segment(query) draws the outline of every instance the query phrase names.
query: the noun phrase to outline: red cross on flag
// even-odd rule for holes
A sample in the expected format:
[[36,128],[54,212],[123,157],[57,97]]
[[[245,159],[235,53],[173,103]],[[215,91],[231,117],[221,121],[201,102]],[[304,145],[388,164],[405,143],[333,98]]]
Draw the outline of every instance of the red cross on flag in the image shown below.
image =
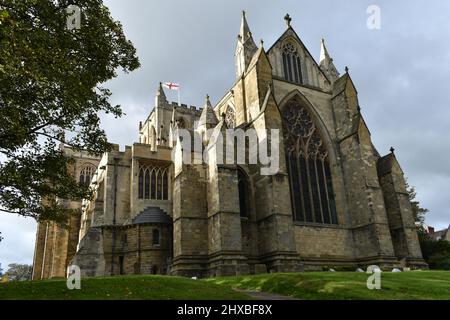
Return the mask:
[[178,83],[168,82],[164,82],[163,86],[168,89],[177,91],[178,97],[178,105],[181,106],[180,97],[180,85]]
[[164,87],[169,89],[172,90],[179,90],[179,84],[171,82],[165,82],[164,85]]

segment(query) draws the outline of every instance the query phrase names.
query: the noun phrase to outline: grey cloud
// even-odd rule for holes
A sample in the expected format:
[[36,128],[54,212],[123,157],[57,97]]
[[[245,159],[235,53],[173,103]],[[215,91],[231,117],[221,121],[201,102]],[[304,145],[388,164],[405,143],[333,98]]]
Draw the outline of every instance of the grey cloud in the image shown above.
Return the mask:
[[[122,22],[126,34],[136,46],[142,65],[141,69],[127,75],[122,75],[106,84],[113,92],[112,102],[122,106],[127,115],[120,120],[102,116],[102,123],[111,140],[124,146],[137,140],[138,121],[145,119],[152,108],[155,90],[159,81],[180,82],[183,103],[201,107],[206,93],[210,94],[213,104],[222,97],[234,82],[234,48],[239,26],[241,9],[245,9],[255,41],[263,37],[266,50],[285,29],[283,18],[288,11],[292,17],[292,25],[314,57],[318,59],[320,38],[325,37],[328,49],[341,73],[347,64],[359,93],[360,104],[375,145],[382,154],[387,153],[391,145],[396,147],[396,153],[411,185],[416,186],[421,204],[431,210],[426,222],[438,228],[445,228],[450,221],[445,193],[450,191],[450,170],[444,161],[450,157],[450,142],[448,77],[450,66],[450,34],[447,14],[450,10],[450,3],[446,1],[421,2],[377,0],[272,1],[266,0],[226,1],[181,0],[177,1],[106,0],[113,17]],[[381,30],[373,31],[366,29],[367,7],[373,4],[381,7]],[[23,256],[32,254],[32,243],[25,249],[20,249]],[[176,94],[166,92],[170,101],[176,101]],[[22,223],[18,223],[16,231],[20,235]],[[5,244],[0,243],[0,250],[10,246]],[[28,232],[28,226],[23,225],[23,232]],[[2,220],[0,230],[6,229]],[[0,258],[4,256],[4,251],[0,251]]]

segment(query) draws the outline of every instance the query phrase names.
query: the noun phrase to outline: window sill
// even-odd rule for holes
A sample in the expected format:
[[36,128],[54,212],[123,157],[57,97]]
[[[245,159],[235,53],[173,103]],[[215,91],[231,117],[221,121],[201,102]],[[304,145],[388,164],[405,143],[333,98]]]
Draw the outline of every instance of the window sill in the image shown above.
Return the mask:
[[294,221],[294,225],[296,226],[311,227],[329,228],[336,229],[345,229],[345,227],[341,225],[337,224],[326,224],[307,222],[302,222]]

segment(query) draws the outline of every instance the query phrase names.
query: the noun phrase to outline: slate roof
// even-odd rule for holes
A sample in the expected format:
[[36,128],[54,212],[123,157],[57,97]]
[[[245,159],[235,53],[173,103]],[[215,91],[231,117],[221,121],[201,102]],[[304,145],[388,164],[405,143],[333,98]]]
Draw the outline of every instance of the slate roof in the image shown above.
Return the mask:
[[172,220],[170,216],[165,212],[161,209],[158,207],[148,207],[141,212],[132,220],[132,224],[144,224],[148,223],[167,224],[171,224]]

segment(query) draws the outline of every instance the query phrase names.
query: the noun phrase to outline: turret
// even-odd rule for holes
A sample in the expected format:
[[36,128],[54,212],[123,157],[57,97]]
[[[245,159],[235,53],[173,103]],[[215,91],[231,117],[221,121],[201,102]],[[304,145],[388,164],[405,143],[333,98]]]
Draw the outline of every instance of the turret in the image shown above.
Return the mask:
[[160,81],[155,98],[155,107],[159,107],[165,105],[163,104],[167,104],[167,99],[162,86],[162,84]]
[[205,102],[202,112],[199,119],[198,124],[197,130],[203,137],[203,141],[206,143],[209,139],[210,131],[208,134],[208,129],[213,129],[219,122],[215,114],[208,95],[206,95]]

